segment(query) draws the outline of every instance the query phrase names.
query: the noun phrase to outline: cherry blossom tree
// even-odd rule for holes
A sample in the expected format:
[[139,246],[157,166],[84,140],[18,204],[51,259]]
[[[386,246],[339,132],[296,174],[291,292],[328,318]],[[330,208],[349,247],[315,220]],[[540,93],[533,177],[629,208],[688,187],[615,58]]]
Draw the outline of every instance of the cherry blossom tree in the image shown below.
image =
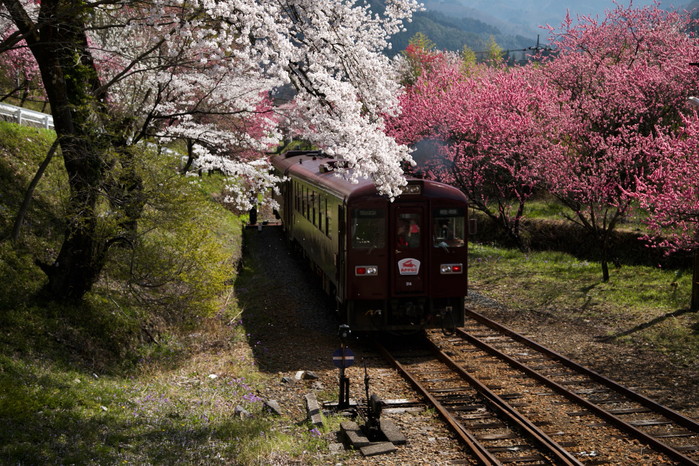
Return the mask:
[[[201,1],[87,2],[83,0],[1,0],[0,5],[0,26],[5,26],[0,53],[18,47],[24,40],[37,63],[50,106],[70,185],[70,204],[63,244],[54,262],[42,266],[48,277],[47,294],[56,300],[80,300],[98,278],[111,245],[130,242],[144,204],[141,181],[133,168],[146,140],[190,139],[200,166],[218,166],[232,174],[247,175],[251,183],[270,183],[267,167],[259,156],[276,137],[278,118],[263,101],[272,89],[291,83],[297,91],[292,104],[288,105],[284,121],[293,122],[289,129],[346,162],[355,177],[372,176],[381,191],[395,197],[405,183],[400,164],[410,160],[408,149],[384,133],[384,116],[396,112],[398,87],[391,74],[388,58],[381,54],[391,34],[399,31],[418,6],[414,0],[388,0],[380,13],[349,0],[337,0],[319,3],[311,0],[291,0],[284,2],[251,0]],[[228,125],[220,124],[228,116]]]
[[689,95],[697,89],[697,72],[688,65],[699,56],[696,40],[688,34],[691,19],[686,14],[662,11],[656,6],[637,8],[617,6],[602,19],[583,17],[575,25],[569,17],[559,31],[552,30],[551,42],[558,53],[546,60],[541,68],[543,81],[557,93],[558,111],[550,114],[552,123],[558,125],[557,143],[561,145],[562,151],[549,151],[547,157],[538,158],[542,165],[540,172],[547,186],[573,213],[569,218],[584,227],[599,243],[604,282],[609,280],[608,262],[610,258],[613,231],[633,206],[633,198],[627,194],[635,191],[637,183],[653,169],[659,149],[657,136],[671,130],[679,123]]

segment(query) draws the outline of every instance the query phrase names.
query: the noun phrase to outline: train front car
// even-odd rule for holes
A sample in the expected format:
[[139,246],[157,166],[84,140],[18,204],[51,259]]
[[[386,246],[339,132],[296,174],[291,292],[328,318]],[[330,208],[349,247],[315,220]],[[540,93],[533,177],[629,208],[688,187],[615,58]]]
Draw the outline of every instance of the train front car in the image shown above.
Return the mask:
[[455,188],[436,182],[411,179],[403,194],[392,202],[369,192],[359,192],[348,199],[346,270],[347,280],[345,319],[354,330],[386,330],[402,332],[426,328],[450,328],[463,325],[464,315],[464,298],[467,292],[467,275],[466,200],[463,194]]
[[[464,301],[467,291],[467,201],[462,192],[448,185],[427,180],[409,179],[403,193],[392,202],[378,193],[370,179],[353,184],[332,172],[333,162],[318,155],[288,154],[273,161],[279,172],[289,178],[282,190],[282,216],[288,236],[299,245],[323,279],[324,287],[335,296],[342,321],[350,326],[353,331],[389,331],[403,333],[429,328],[452,328],[464,324]],[[317,213],[308,207],[319,200]],[[320,235],[314,223],[322,226]]]

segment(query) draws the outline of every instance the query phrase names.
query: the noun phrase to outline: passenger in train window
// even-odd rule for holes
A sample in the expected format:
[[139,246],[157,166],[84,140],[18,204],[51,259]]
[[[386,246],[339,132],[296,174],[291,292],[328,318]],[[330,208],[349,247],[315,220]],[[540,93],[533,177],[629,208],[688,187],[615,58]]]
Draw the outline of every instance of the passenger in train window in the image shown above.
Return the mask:
[[397,233],[397,246],[400,248],[407,248],[409,245],[408,236],[409,238],[409,230],[408,225],[405,221],[401,221],[398,226]]
[[409,228],[408,233],[408,243],[409,247],[414,248],[419,247],[420,243],[420,228],[414,219],[411,219]]

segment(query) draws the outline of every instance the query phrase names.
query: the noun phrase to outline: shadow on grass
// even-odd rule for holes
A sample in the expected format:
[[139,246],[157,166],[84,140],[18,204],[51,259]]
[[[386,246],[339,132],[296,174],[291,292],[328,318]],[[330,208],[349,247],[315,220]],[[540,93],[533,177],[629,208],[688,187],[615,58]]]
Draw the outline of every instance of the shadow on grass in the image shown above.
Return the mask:
[[[334,369],[332,362],[332,351],[340,346],[338,328],[339,324],[334,305],[321,288],[320,281],[303,261],[299,254],[293,253],[286,240],[280,227],[268,226],[259,231],[250,227],[243,232],[243,266],[236,283],[238,301],[243,312],[242,316],[249,343],[260,370],[269,373],[282,373],[300,370],[321,370]],[[294,364],[310,364],[314,367],[298,367]]]
[[67,374],[27,365],[22,362],[3,357],[0,361],[0,464],[207,464],[216,460],[235,464],[240,453],[237,449],[239,444],[254,445],[270,427],[266,418],[244,419],[231,416],[212,415],[211,410],[202,410],[193,404],[161,397],[148,398],[143,396],[148,386],[126,391],[116,382],[91,381],[80,373]]
[[[696,312],[687,308],[664,314],[646,322],[642,323],[627,330],[602,338],[601,341],[611,341],[615,339],[621,338],[652,327],[659,324],[668,319],[679,317],[683,315]],[[699,332],[699,323],[693,326],[694,332]]]

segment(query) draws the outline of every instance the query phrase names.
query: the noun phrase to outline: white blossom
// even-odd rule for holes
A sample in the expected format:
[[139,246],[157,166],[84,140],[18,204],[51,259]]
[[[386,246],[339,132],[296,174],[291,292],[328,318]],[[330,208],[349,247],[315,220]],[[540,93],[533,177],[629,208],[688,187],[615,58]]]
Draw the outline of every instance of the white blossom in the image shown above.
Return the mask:
[[[397,113],[399,88],[390,60],[382,53],[388,46],[390,36],[400,31],[419,6],[415,0],[386,0],[384,12],[372,11],[365,3],[352,0],[186,0],[169,0],[93,2],[87,4],[95,11],[87,16],[88,39],[114,114],[133,117],[130,139],[152,138],[163,141],[181,139],[194,142],[197,169],[219,170],[239,180],[231,183],[231,199],[245,207],[251,201],[244,191],[260,192],[274,184],[264,160],[266,151],[278,143],[282,131],[304,138],[325,151],[347,162],[354,176],[373,177],[380,191],[394,198],[405,183],[400,163],[411,160],[408,149],[385,135],[382,116]],[[296,90],[293,101],[275,109],[265,104],[273,90],[291,82]],[[22,1],[25,11],[36,19],[37,1]],[[0,6],[0,20],[8,13]]]

